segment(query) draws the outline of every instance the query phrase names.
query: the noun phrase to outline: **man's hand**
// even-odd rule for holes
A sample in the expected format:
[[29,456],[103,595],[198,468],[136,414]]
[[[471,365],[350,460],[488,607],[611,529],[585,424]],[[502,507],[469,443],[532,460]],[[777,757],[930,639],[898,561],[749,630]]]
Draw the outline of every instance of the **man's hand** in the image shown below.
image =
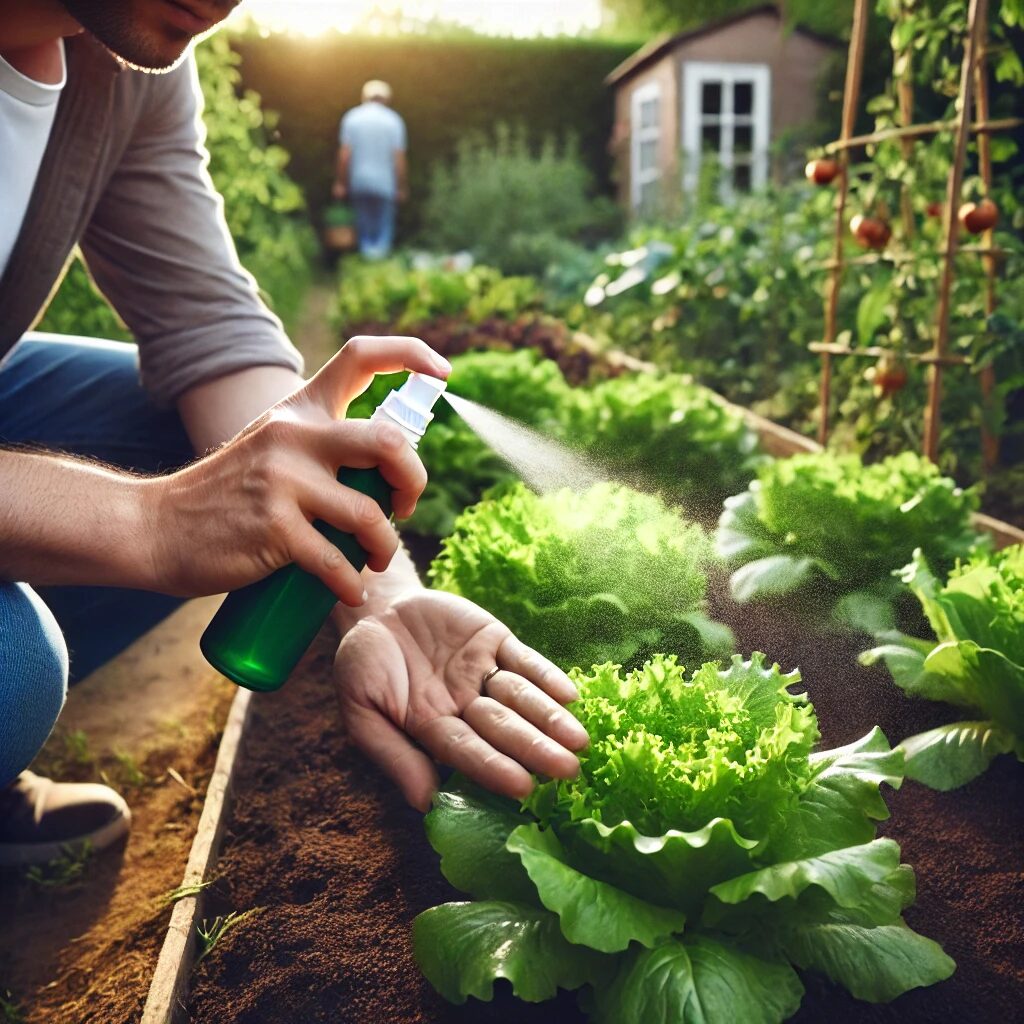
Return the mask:
[[336,482],[337,467],[377,467],[393,489],[393,510],[399,518],[410,516],[427,481],[421,461],[396,427],[362,420],[343,421],[349,402],[367,387],[375,373],[408,369],[445,377],[451,366],[417,338],[353,338],[309,383],[272,408],[213,454],[172,475],[145,481],[151,535],[154,540],[153,589],[188,597],[238,588],[292,562],[321,579],[344,604],[362,605],[365,582],[338,549],[311,526],[316,518],[355,536],[368,555],[368,568],[380,572],[387,567],[398,546],[397,535],[376,501]]
[[514,637],[508,628],[487,612],[461,597],[422,589],[400,599],[386,609],[363,618],[344,635],[336,657],[334,674],[344,719],[353,742],[394,780],[411,805],[426,811],[439,779],[431,758],[455,768],[496,793],[523,799],[532,789],[531,773],[571,779],[580,769],[575,753],[589,742],[584,728],[562,705],[577,699],[575,687],[562,671]]
[[331,196],[335,199],[340,201],[346,199],[348,192],[346,185],[341,180],[335,180],[332,185]]

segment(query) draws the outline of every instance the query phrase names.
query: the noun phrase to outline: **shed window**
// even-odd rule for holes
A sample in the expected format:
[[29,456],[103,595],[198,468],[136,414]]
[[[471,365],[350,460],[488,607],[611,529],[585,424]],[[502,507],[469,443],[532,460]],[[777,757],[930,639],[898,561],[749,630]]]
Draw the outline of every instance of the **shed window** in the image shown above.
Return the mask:
[[770,72],[767,65],[730,63],[684,62],[683,67],[684,104],[682,114],[682,136],[684,143],[684,189],[693,192],[700,180],[702,167],[711,159],[717,162],[719,173],[719,188],[723,198],[764,185],[767,179],[770,132]]
[[631,96],[631,197],[633,209],[641,214],[653,211],[656,207],[661,173],[660,159],[661,137],[661,99],[659,83],[649,83],[636,89]]

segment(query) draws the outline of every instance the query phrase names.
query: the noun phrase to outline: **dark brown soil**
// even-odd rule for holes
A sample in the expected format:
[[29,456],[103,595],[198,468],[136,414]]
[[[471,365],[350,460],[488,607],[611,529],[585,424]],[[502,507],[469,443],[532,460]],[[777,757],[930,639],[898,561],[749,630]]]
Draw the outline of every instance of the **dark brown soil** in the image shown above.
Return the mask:
[[[266,908],[234,929],[196,969],[190,1012],[194,1024],[464,1024],[583,1024],[571,994],[539,1007],[518,1003],[500,985],[496,1002],[453,1007],[441,1000],[421,977],[412,958],[409,927],[418,912],[443,901],[463,898],[439,875],[438,860],[424,838],[421,817],[404,805],[392,786],[348,745],[328,683],[333,644],[325,635],[282,692],[257,697],[236,803],[210,914]],[[954,978],[930,989],[911,992],[888,1006],[871,1006],[812,976],[805,979],[808,992],[796,1020],[802,1024],[976,1022],[1019,1019],[1024,983],[1024,767],[1004,757],[980,780],[954,794],[937,794],[911,782],[887,797],[893,816],[880,830],[901,842],[905,858],[918,872],[918,900],[906,917],[915,928],[941,942],[959,964]],[[739,649],[763,648],[786,667],[800,665],[819,714],[827,746],[853,741],[878,722],[893,741],[945,718],[942,707],[906,700],[884,674],[855,666],[856,642],[814,633],[769,611],[752,612],[717,598],[714,611],[736,629]]]

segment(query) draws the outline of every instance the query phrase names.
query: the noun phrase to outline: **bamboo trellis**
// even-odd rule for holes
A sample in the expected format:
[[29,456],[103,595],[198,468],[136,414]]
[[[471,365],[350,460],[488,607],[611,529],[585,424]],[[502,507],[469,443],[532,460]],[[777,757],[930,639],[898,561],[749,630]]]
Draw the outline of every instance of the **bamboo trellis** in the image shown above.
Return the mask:
[[[957,253],[980,253],[986,272],[985,312],[990,315],[995,307],[996,250],[991,228],[983,234],[980,245],[960,246],[958,212],[969,136],[973,133],[978,139],[980,176],[986,198],[991,188],[990,134],[1024,124],[1020,118],[989,119],[985,54],[988,0],[970,0],[956,119],[912,125],[913,96],[909,67],[904,68],[897,81],[899,126],[864,135],[852,135],[859,99],[867,32],[868,0],[855,0],[839,138],[824,148],[839,158],[833,256],[825,265],[831,272],[826,296],[823,340],[809,345],[821,358],[819,443],[826,444],[829,433],[833,358],[846,356],[875,357],[894,354],[882,347],[853,347],[837,343],[838,300],[846,265],[884,261],[899,262],[899,254],[871,255],[849,260],[844,255],[845,219],[849,189],[849,156],[851,149],[898,138],[905,156],[909,156],[914,140],[952,129],[954,136],[953,160],[947,180],[941,248],[936,254],[943,260],[934,339],[931,351],[903,356],[928,366],[929,375],[923,450],[926,457],[936,461],[940,428],[943,373],[946,367],[969,364],[971,359],[948,351],[951,292]],[[987,470],[996,464],[999,442],[983,427],[983,457]],[[913,214],[906,189],[901,192],[901,217],[908,240],[913,230]],[[989,402],[996,383],[990,367],[980,374],[983,402]]]

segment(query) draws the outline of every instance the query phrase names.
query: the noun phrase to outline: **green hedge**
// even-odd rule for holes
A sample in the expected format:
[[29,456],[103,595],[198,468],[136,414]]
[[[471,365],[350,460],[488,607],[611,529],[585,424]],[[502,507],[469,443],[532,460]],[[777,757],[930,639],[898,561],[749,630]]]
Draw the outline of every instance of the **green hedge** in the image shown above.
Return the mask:
[[535,145],[546,136],[576,135],[583,159],[602,190],[610,190],[612,166],[607,147],[613,120],[612,93],[602,82],[606,75],[637,48],[633,42],[566,38],[536,39],[404,37],[378,38],[334,34],[317,39],[240,37],[232,43],[243,56],[243,84],[260,92],[268,105],[281,113],[280,138],[293,155],[290,172],[303,188],[316,216],[327,200],[333,172],[338,123],[345,110],[359,103],[362,84],[373,77],[387,80],[395,91],[395,107],[408,122],[411,200],[402,214],[406,231],[418,229],[433,162],[453,158],[458,142],[476,131],[490,136],[496,123],[525,124]]

